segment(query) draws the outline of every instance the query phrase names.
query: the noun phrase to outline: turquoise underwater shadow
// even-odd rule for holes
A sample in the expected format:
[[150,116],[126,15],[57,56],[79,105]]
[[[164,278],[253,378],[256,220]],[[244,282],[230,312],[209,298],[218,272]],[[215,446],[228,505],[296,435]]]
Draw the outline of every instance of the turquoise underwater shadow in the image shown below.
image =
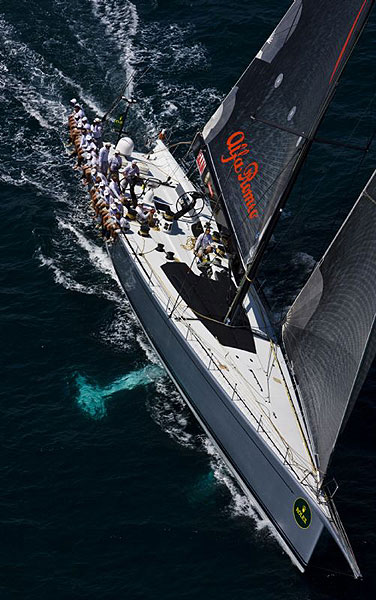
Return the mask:
[[132,390],[137,387],[143,386],[145,387],[159,379],[164,375],[163,369],[156,365],[149,365],[141,369],[136,370],[115,380],[112,384],[103,387],[90,383],[88,379],[80,374],[76,375],[75,382],[78,390],[77,403],[81,410],[86,414],[95,420],[99,420],[103,418],[107,415],[106,403],[108,398],[119,391]]

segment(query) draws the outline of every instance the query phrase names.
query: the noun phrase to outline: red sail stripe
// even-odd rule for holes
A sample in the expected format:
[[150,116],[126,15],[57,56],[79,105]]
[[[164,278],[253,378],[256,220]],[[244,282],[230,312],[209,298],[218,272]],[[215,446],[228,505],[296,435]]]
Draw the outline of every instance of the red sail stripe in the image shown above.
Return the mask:
[[346,48],[349,41],[352,35],[354,29],[357,23],[362,12],[364,7],[368,0],[364,0],[364,1],[352,26],[350,30],[344,45],[341,51],[336,63],[333,71],[330,78],[330,83],[329,81],[330,84],[332,80],[341,60]]

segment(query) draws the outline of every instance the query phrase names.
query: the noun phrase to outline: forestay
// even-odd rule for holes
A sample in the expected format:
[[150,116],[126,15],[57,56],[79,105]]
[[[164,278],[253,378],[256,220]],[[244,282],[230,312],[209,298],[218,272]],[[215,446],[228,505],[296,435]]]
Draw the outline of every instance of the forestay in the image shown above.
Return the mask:
[[204,150],[196,159],[202,174],[204,157],[208,159],[220,189],[218,190],[237,240],[238,247],[245,266],[253,259],[265,232],[279,208],[284,204],[290,186],[306,153],[311,140],[330,100],[335,85],[366,20],[374,0],[296,0],[266,43],[203,130]]
[[350,413],[376,352],[376,336],[375,325],[376,301],[376,171],[326,253],[290,309],[283,330],[283,341],[294,372],[305,413],[319,460],[320,471],[325,474],[336,440]]

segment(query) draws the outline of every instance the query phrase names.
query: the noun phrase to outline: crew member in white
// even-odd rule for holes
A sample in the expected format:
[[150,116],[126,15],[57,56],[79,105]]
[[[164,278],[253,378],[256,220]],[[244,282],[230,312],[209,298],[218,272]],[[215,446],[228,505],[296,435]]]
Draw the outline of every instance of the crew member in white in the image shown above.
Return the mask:
[[[83,158],[84,152],[86,151],[86,147],[88,142],[86,138],[87,134],[86,134],[83,129],[82,132],[80,136],[78,146],[77,144],[76,149],[78,160],[78,165],[81,165]],[[74,167],[77,168],[79,167]]]
[[89,153],[92,154],[92,152],[95,152],[97,148],[95,143],[92,135],[89,131],[86,135],[86,142],[84,150]]
[[202,260],[203,256],[210,253],[212,249],[212,237],[210,233],[210,227],[206,226],[205,231],[198,236],[195,246],[194,251],[197,256]]
[[123,198],[122,197],[120,188],[118,183],[116,174],[115,174],[111,176],[111,180],[109,186],[110,189],[112,194],[117,200],[121,202]]
[[137,220],[141,223],[146,223],[147,221],[148,215],[145,211],[144,213],[144,207],[142,203],[142,202],[138,204],[137,203],[136,210],[135,208],[137,215]]
[[134,189],[135,185],[139,182],[139,176],[140,172],[136,161],[134,159],[131,164],[132,165],[127,166],[124,172],[126,184],[125,182],[125,189],[129,183],[130,189],[130,193],[132,201],[133,208],[136,208],[137,204],[137,198]]
[[130,227],[130,225],[126,218],[122,215],[121,217],[120,215],[119,223],[120,227],[123,232],[129,231]]
[[73,143],[75,137],[77,136],[79,132],[78,124],[79,117],[77,117],[78,112],[79,113],[80,109],[78,105],[76,104],[73,109],[73,111],[69,116],[68,121],[70,132],[70,139]]
[[85,114],[81,106],[77,103],[74,108],[75,108],[75,115],[76,122],[77,122],[85,117]]
[[115,150],[114,154],[109,161],[109,170],[112,177],[113,174],[118,175],[118,172],[122,165],[122,158],[121,158],[119,150]]
[[95,118],[91,127],[92,132],[95,142],[96,143],[98,148],[101,148],[103,144],[102,141],[103,130],[102,129],[101,121],[98,117],[96,118]]

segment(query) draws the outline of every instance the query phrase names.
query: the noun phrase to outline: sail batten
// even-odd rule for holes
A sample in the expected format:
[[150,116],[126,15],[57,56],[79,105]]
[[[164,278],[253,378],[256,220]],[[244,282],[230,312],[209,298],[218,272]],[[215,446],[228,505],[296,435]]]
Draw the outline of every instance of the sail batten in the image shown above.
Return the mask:
[[288,312],[283,329],[283,340],[299,389],[302,404],[313,439],[315,449],[319,457],[320,470],[325,475],[338,436],[342,430],[354,405],[376,352],[376,176],[375,172],[327,251]]
[[201,151],[209,157],[217,187],[214,191],[210,177],[210,167],[201,174],[212,195],[217,195],[225,208],[245,270],[255,258],[270,223],[275,224],[277,213],[287,199],[291,179],[295,178],[335,89],[336,84],[371,10],[374,0],[341,0],[340,5],[326,0],[295,0],[281,21],[252,62],[203,129]]

